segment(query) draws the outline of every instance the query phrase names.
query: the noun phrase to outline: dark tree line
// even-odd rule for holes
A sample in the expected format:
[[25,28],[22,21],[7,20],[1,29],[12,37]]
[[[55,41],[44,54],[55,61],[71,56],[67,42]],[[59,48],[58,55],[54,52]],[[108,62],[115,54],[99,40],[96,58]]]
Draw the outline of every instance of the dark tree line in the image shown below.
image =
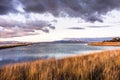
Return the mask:
[[120,42],[120,37],[114,37],[116,38],[112,38],[112,40],[106,40],[102,42]]

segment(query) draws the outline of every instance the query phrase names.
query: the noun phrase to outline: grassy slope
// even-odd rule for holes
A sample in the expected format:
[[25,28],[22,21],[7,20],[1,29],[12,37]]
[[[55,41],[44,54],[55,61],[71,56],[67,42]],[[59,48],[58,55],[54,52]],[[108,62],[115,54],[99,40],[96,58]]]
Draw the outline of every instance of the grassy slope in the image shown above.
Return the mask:
[[96,46],[120,46],[120,42],[91,42],[93,43],[89,43],[89,45]]
[[39,60],[32,62],[25,63],[6,66],[0,69],[0,80],[120,80],[120,50],[113,50],[111,51],[105,51],[91,54],[87,55],[72,57],[62,59],[58,60],[53,59],[45,60]]

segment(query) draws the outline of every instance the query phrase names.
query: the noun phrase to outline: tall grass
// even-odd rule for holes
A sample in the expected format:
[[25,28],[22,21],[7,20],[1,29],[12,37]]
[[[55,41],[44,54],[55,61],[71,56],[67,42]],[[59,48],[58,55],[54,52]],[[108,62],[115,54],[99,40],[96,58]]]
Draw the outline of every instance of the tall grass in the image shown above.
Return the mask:
[[120,80],[120,50],[110,50],[112,51],[107,51],[99,52],[87,55],[72,57],[62,59],[58,60],[54,59],[44,60],[39,60],[32,62],[25,63],[12,65],[5,66],[0,69],[0,80]]

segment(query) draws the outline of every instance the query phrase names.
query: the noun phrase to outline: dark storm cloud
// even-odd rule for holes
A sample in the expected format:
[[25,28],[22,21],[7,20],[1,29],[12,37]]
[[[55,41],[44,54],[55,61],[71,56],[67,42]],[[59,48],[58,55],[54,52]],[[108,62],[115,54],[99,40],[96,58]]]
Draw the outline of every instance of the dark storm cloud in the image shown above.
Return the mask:
[[14,12],[18,11],[14,8],[16,6],[13,6],[14,2],[13,4],[13,0],[0,0],[0,14],[6,14],[10,12]]
[[119,9],[120,7],[119,2],[120,4],[120,0],[21,0],[21,1],[24,6],[25,11],[30,12],[35,12],[40,13],[49,12],[53,14],[55,16],[59,16],[61,11],[65,12],[71,16],[76,17],[80,17],[88,21],[95,22],[93,21],[98,21],[102,22],[101,16],[99,15],[102,15],[114,9]]
[[[113,10],[114,9],[119,9],[120,7],[119,2],[120,4],[120,0],[0,0],[0,14],[5,14],[9,12],[17,12],[16,8],[18,3],[21,3],[23,6],[25,11],[27,12],[42,13],[49,12],[53,14],[55,16],[62,16],[66,15],[64,14],[65,13],[69,14],[69,16],[74,17],[80,17],[88,21],[95,22],[93,21],[97,21],[102,22],[101,15],[103,15],[109,11]],[[61,13],[64,12],[64,13],[63,14]]]

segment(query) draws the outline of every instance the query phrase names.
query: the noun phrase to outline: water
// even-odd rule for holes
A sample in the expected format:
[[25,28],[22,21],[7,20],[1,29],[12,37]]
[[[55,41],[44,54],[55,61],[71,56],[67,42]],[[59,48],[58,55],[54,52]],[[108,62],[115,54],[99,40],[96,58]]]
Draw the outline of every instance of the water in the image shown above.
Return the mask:
[[41,59],[54,58],[52,57],[57,58],[62,58],[66,56],[71,56],[80,54],[92,52],[96,51],[115,49],[120,48],[120,47],[106,46],[90,46],[86,44],[82,44],[66,43],[68,44],[60,43],[42,43],[38,44],[34,44],[29,46],[18,47],[12,48],[1,50],[0,51],[0,66],[5,65],[11,63],[22,62],[26,61],[30,61],[38,59]]

